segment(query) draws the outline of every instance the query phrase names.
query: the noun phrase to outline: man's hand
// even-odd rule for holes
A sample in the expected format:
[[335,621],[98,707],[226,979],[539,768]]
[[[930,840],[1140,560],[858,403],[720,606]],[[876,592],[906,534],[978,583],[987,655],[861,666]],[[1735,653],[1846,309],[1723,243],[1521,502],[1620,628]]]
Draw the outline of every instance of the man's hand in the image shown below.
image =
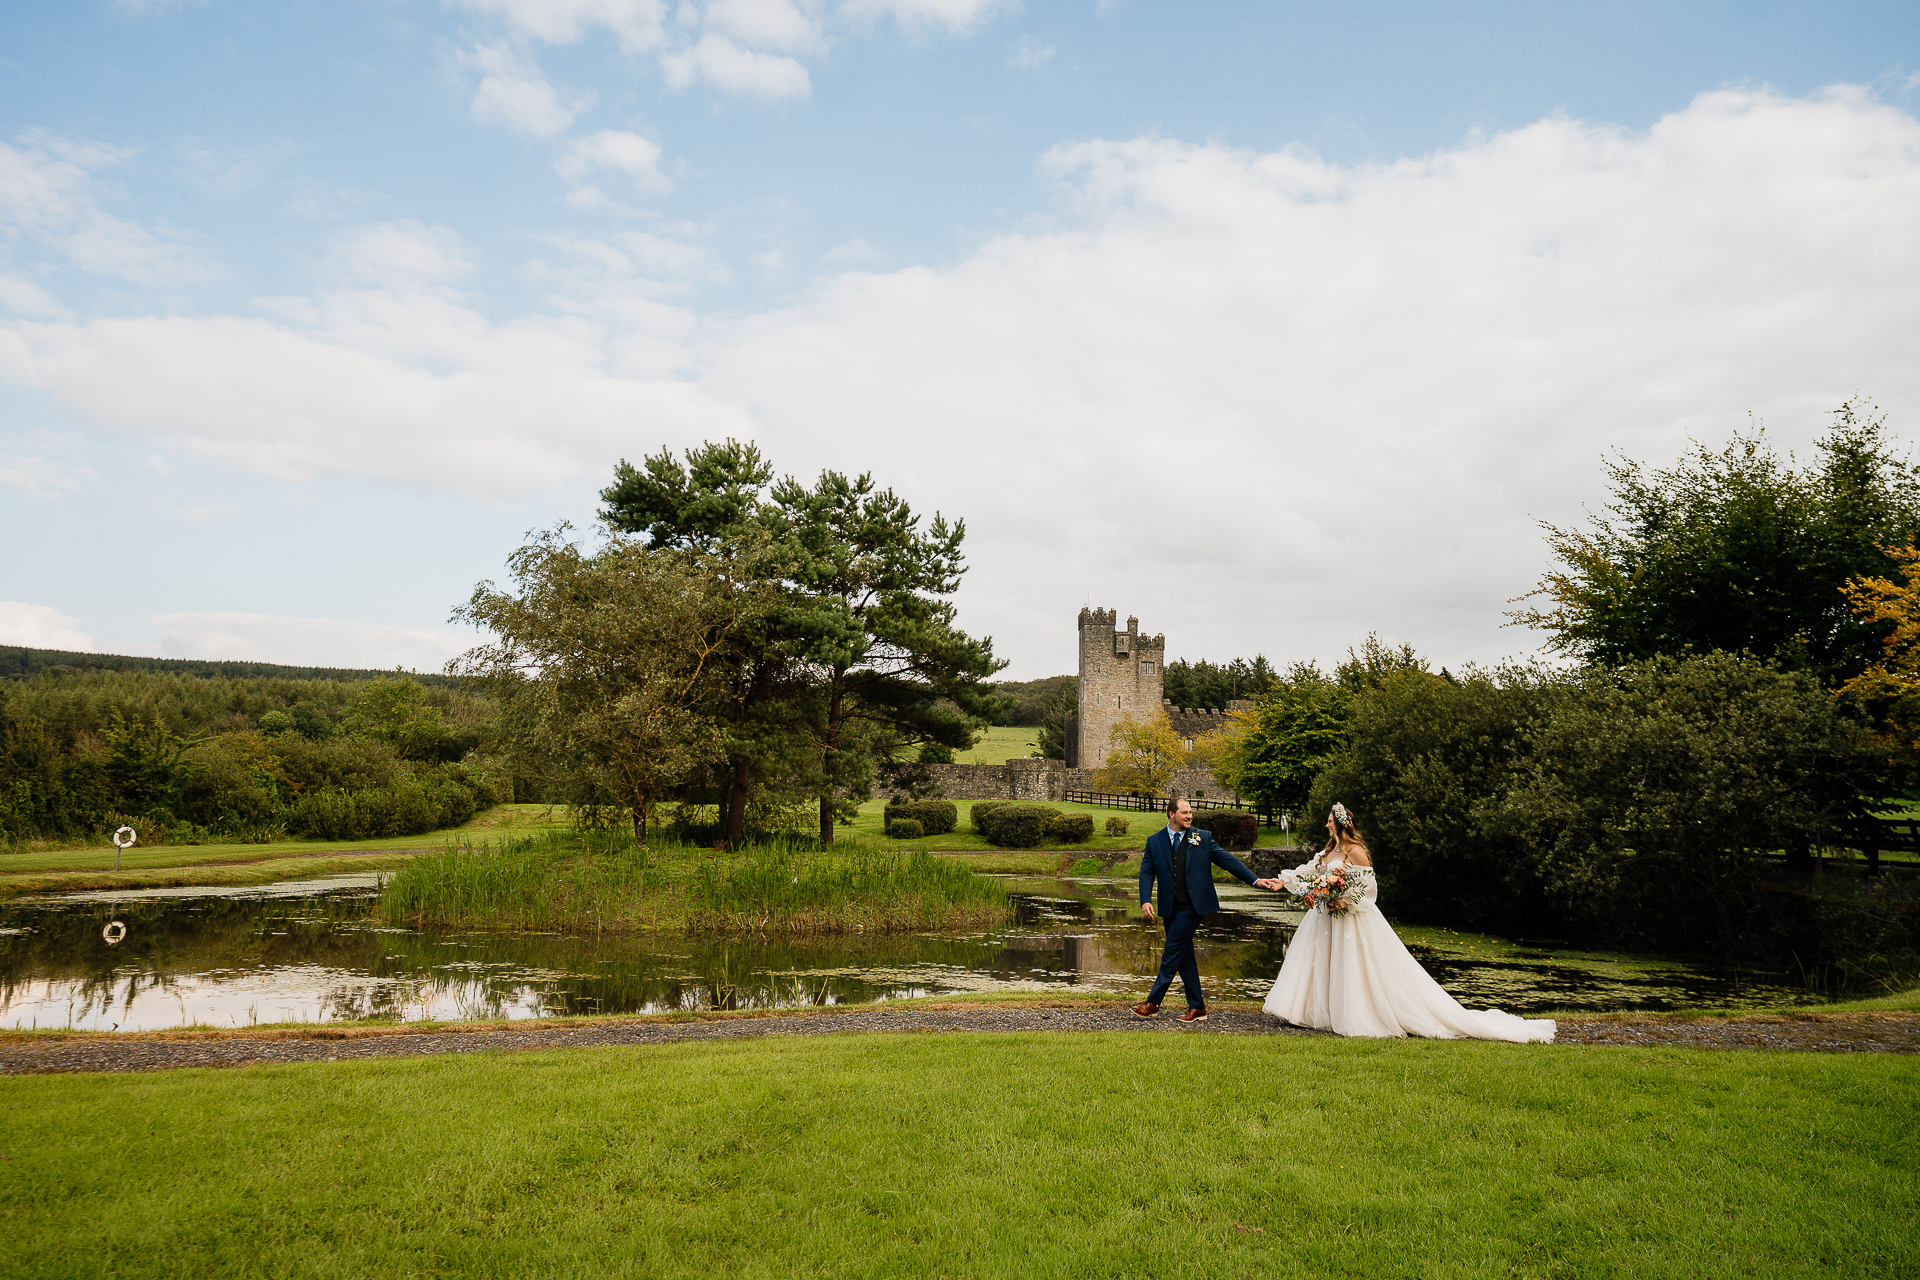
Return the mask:
[[1155,918],[1155,912],[1151,901],[1142,902],[1142,908],[1143,916],[1150,920]]
[[1266,878],[1262,879],[1258,879],[1254,882],[1255,886],[1261,888],[1271,891],[1279,891],[1284,887],[1279,879],[1273,878]]

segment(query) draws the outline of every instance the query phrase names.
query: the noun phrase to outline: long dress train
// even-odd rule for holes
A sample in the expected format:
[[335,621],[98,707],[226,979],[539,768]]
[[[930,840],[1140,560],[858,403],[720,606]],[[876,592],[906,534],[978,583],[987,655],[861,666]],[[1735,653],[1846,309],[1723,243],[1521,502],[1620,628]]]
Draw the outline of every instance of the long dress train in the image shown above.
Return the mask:
[[[1378,891],[1374,878],[1366,874],[1364,902],[1351,911],[1331,915],[1322,905],[1310,910],[1292,938],[1276,981],[1264,1004],[1266,1012],[1299,1026],[1330,1030],[1341,1036],[1499,1039],[1518,1042],[1552,1041],[1557,1030],[1553,1020],[1528,1020],[1494,1009],[1466,1010],[1423,969],[1376,908]],[[1299,893],[1301,873],[1326,870],[1341,862],[1323,863],[1317,859],[1279,876],[1288,889]]]

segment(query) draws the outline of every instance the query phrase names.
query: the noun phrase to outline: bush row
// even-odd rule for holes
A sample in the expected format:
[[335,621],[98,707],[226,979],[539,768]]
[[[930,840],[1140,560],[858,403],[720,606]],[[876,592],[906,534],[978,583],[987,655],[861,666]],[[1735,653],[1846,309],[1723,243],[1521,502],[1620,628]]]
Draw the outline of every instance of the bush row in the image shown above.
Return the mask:
[[1093,815],[1082,813],[1064,813],[1043,805],[995,801],[975,803],[969,812],[972,826],[991,843],[1001,847],[1032,848],[1051,840],[1061,843],[1084,843],[1093,836]]

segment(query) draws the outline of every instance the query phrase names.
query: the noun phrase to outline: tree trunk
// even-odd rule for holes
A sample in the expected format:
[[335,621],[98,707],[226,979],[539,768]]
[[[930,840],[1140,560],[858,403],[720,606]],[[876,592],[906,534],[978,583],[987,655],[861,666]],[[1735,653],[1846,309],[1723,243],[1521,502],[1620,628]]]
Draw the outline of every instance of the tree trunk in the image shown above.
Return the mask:
[[733,757],[734,773],[729,796],[729,811],[726,826],[726,843],[729,848],[738,848],[744,840],[745,811],[751,776],[751,758],[745,755]]
[[833,805],[833,794],[837,784],[835,769],[838,739],[843,721],[844,689],[842,683],[843,673],[836,673],[834,692],[830,706],[824,741],[822,765],[826,788],[820,799],[820,837],[823,847],[830,847],[835,837],[835,821]]

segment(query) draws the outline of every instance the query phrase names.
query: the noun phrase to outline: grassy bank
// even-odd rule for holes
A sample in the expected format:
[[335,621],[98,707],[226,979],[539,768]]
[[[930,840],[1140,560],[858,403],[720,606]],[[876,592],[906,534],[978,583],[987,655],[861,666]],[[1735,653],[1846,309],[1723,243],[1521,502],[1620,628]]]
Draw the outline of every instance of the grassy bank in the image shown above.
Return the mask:
[[1425,1042],[1283,1041],[1091,1034],[1071,1037],[862,1036],[275,1066],[123,1076],[44,1076],[0,1080],[0,1197],[10,1220],[9,1270],[17,1275],[791,1275],[1036,1276],[1134,1275],[1707,1276],[1912,1275],[1920,1263],[1914,1232],[1920,1102],[1912,1061],[1889,1057],[1615,1050]]
[[556,833],[467,844],[414,858],[382,889],[381,910],[389,919],[409,923],[584,931],[698,931],[706,936],[766,933],[806,935],[987,926],[1011,918],[1006,889],[958,862],[921,853],[895,854],[859,848],[812,851],[799,842],[776,843],[728,853],[655,841],[641,848],[624,834],[586,835]]
[[418,835],[357,841],[283,840],[265,843],[138,846],[120,852],[118,871],[113,846],[97,842],[74,846],[35,845],[0,855],[0,899],[27,893],[66,892],[95,889],[153,888],[189,885],[247,885],[401,866],[415,854],[445,848],[450,838],[566,830],[568,812],[559,806],[498,805],[458,828]]

